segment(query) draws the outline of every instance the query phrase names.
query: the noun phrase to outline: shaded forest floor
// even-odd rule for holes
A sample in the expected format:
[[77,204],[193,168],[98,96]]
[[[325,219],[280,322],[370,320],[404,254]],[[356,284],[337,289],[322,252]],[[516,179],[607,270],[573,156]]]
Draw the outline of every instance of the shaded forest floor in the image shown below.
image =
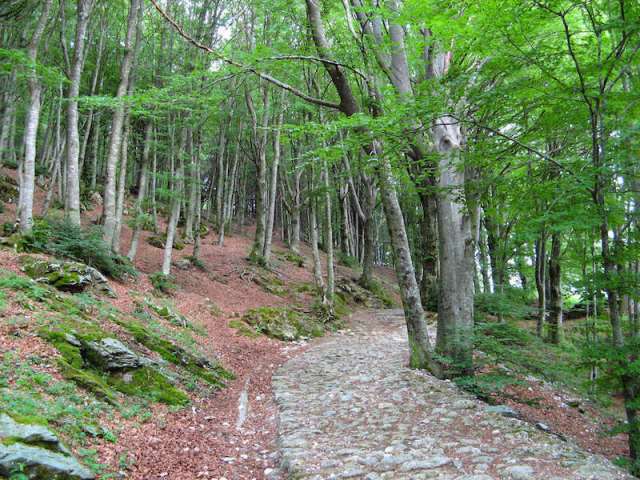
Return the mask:
[[[262,336],[246,336],[230,325],[249,310],[256,307],[297,305],[310,308],[314,301],[309,286],[313,283],[309,250],[303,250],[305,264],[302,268],[285,256],[286,248],[281,242],[276,242],[272,272],[280,287],[275,293],[256,282],[256,268],[246,258],[251,246],[251,228],[229,233],[222,248],[216,245],[217,235],[211,232],[203,238],[200,257],[206,269],[172,267],[178,288],[170,300],[176,309],[201,328],[194,338],[203,351],[209,352],[237,376],[224,389],[204,397],[192,396],[192,404],[180,410],[154,403],[146,413],[128,418],[120,414],[108,414],[100,420],[118,439],[114,442],[101,438],[89,439],[83,450],[93,450],[95,462],[106,465],[105,472],[115,472],[102,478],[126,478],[136,480],[174,479],[179,480],[206,479],[257,479],[269,477],[279,462],[277,443],[277,409],[273,397],[271,380],[275,371],[288,360],[309,349],[306,341],[285,343]],[[612,459],[628,453],[623,435],[612,437],[603,434],[615,422],[593,404],[580,400],[578,408],[570,405],[575,396],[537,378],[522,376],[523,383],[506,386],[504,392],[496,395],[500,404],[505,402],[531,423],[543,423],[553,432],[571,439],[590,452],[604,455]],[[24,360],[37,354],[41,361],[33,368],[61,380],[53,361],[59,354],[24,324],[16,331],[16,318],[29,319],[33,313],[12,302],[0,315],[0,356],[12,353]],[[132,313],[141,297],[152,296],[153,288],[148,276],[160,270],[163,251],[144,241],[151,234],[145,231],[140,242],[135,266],[141,274],[134,280],[111,283],[118,297],[109,301],[121,311]],[[0,251],[0,264],[4,270],[20,273],[17,256],[13,250],[4,247]],[[394,296],[393,272],[389,269],[378,269],[378,275]],[[12,204],[6,204],[4,213],[0,214],[0,223],[14,221],[15,211]],[[88,225],[96,220],[101,207],[95,204],[92,210],[85,212],[83,222]],[[123,251],[127,251],[132,231],[125,225],[122,238]],[[191,244],[183,250],[174,252],[173,263],[191,254]],[[358,273],[343,266],[338,266],[339,277],[353,277]],[[36,205],[43,205],[44,193],[39,189],[36,194]],[[0,173],[15,176],[15,171],[7,170]]]

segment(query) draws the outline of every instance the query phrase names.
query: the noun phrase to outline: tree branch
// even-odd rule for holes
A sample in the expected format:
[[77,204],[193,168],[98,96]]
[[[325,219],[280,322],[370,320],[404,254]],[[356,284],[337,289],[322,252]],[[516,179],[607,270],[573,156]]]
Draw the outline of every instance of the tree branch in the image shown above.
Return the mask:
[[268,74],[259,71],[253,67],[245,66],[239,62],[230,58],[223,56],[212,48],[202,44],[187,34],[181,26],[162,9],[156,0],[150,0],[154,7],[160,14],[178,33],[182,37],[187,41],[196,47],[212,55],[221,61],[230,65],[250,72],[262,79],[275,85],[310,103],[321,106],[338,110],[340,108],[340,104],[313,97],[286,83]]

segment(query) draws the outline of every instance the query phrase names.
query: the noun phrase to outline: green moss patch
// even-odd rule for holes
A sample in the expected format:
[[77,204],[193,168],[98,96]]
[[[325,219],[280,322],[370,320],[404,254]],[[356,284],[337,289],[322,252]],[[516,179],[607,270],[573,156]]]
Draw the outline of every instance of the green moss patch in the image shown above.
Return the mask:
[[136,341],[159,354],[164,360],[180,367],[186,370],[197,377],[216,387],[221,388],[225,386],[225,380],[234,378],[233,374],[224,369],[220,364],[208,362],[209,360],[197,357],[191,354],[181,347],[161,337],[136,321],[124,321],[121,319],[114,320],[129,332],[133,336]]
[[244,322],[252,326],[258,332],[277,339],[287,341],[292,341],[304,337],[318,337],[324,334],[324,325],[318,319],[287,307],[260,307],[248,311],[243,317]]
[[245,322],[239,319],[235,319],[228,322],[229,327],[237,330],[239,335],[248,337],[252,338],[256,338],[260,336],[260,333],[256,331],[256,329],[249,325]]
[[133,396],[140,396],[150,400],[171,405],[185,405],[189,402],[189,398],[186,393],[176,387],[161,373],[155,369],[150,367],[143,367],[128,373],[109,376],[107,380],[110,386],[125,394]]

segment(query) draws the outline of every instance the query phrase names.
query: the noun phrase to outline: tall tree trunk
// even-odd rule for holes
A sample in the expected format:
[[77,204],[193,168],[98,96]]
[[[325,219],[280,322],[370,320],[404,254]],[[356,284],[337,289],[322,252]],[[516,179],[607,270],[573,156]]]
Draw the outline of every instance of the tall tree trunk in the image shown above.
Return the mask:
[[273,139],[274,153],[271,172],[270,197],[267,212],[267,216],[264,245],[262,254],[266,263],[270,262],[271,253],[273,232],[275,219],[278,178],[278,172],[281,153],[281,144],[280,142],[281,130],[284,119],[284,112],[285,108],[284,101],[286,90],[282,90],[280,107],[280,111]]
[[542,337],[544,324],[546,319],[546,311],[547,307],[546,303],[547,299],[546,292],[546,266],[547,262],[546,247],[546,235],[543,230],[540,235],[535,244],[535,274],[536,286],[538,297],[538,312],[536,328],[537,337]]
[[428,336],[424,313],[420,297],[420,290],[417,282],[403,216],[395,188],[391,166],[388,159],[383,156],[379,146],[376,150],[381,162],[379,169],[379,180],[383,206],[389,230],[394,255],[396,274],[400,288],[408,334],[410,354],[410,366],[414,368],[430,369],[436,374],[440,373],[438,367],[432,362],[430,344]]
[[479,256],[480,270],[482,278],[483,289],[482,290],[484,294],[491,294],[491,283],[489,273],[489,265],[488,254],[487,239],[486,230],[480,226],[479,249]]
[[329,171],[326,158],[323,163],[323,177],[325,193],[325,220],[324,224],[325,242],[325,247],[327,258],[327,281],[324,298],[332,313],[333,311],[334,300],[335,280],[334,257],[333,235],[332,216],[332,203],[331,188],[329,176]]
[[148,180],[147,177],[149,157],[151,143],[152,127],[151,120],[145,126],[144,142],[141,163],[141,169],[139,183],[138,193],[135,206],[135,225],[129,251],[127,256],[132,263],[136,256],[140,235],[142,231],[143,221],[143,204],[146,194]]
[[194,201],[195,213],[195,228],[194,245],[192,255],[195,259],[199,259],[201,244],[201,232],[202,206],[201,170],[200,161],[200,154],[198,149],[194,157],[194,166],[195,170],[193,179],[195,184],[196,193]]
[[[311,242],[313,261],[313,270],[315,286],[322,296],[322,302],[325,303],[325,292],[321,260],[318,245],[318,239],[317,206],[316,199],[312,197],[310,200],[310,226]],[[314,189],[315,178],[315,173],[312,165],[310,190]]]
[[[175,173],[174,189],[172,190],[171,209],[170,217],[167,227],[163,256],[162,271],[163,275],[169,275],[171,270],[171,263],[173,246],[181,210],[183,186],[183,177],[184,173],[182,155],[178,154],[178,167]],[[187,138],[187,131],[184,127],[181,137],[179,152],[183,152],[186,146]]]
[[78,126],[79,116],[77,99],[79,95],[82,70],[84,64],[85,48],[84,48],[86,32],[94,0],[77,0],[77,18],[74,45],[74,52],[69,79],[69,85],[67,99],[67,177],[65,209],[67,217],[72,224],[80,226],[80,177],[79,158],[80,148]]
[[120,254],[120,242],[121,238],[122,222],[124,211],[124,206],[126,199],[125,193],[126,191],[129,145],[130,126],[128,113],[125,115],[123,136],[121,146],[121,158],[119,166],[119,176],[117,184],[115,224],[112,245],[112,249],[116,254]]
[[35,185],[35,172],[36,144],[40,113],[40,100],[42,88],[35,69],[39,44],[48,20],[51,7],[53,0],[45,0],[42,4],[42,10],[27,49],[28,58],[31,63],[28,74],[28,81],[30,97],[26,117],[26,123],[24,135],[24,147],[25,153],[20,176],[20,200],[18,208],[18,215],[21,232],[27,232],[31,230],[33,223],[33,204]]
[[548,331],[548,341],[555,344],[559,344],[562,337],[562,305],[561,282],[561,266],[560,262],[561,244],[561,239],[559,233],[553,233],[551,237],[551,251],[549,257],[549,264],[548,269],[550,288],[549,308]]
[[438,262],[437,210],[437,201],[433,193],[429,192],[420,192],[419,194],[422,206],[423,217],[420,224],[422,236],[421,254],[423,271],[421,285],[421,297],[423,306],[426,310],[433,311],[437,311],[438,307],[438,274],[437,270]]
[[125,106],[122,101],[128,89],[130,76],[136,48],[134,44],[136,36],[137,25],[140,20],[141,0],[130,0],[130,4],[127,25],[127,31],[125,41],[125,51],[120,70],[120,81],[115,97],[118,102],[113,114],[108,151],[106,159],[106,175],[103,206],[103,234],[105,242],[109,245],[113,244],[116,226],[116,174],[118,159],[121,153],[122,137],[122,131],[125,114]]
[[447,376],[467,375],[472,373],[474,294],[475,234],[474,224],[469,212],[474,210],[465,207],[457,198],[465,183],[465,172],[459,168],[459,150],[463,142],[462,135],[458,122],[450,117],[441,117],[434,129],[434,138],[436,147],[441,156],[440,163],[440,192],[437,198],[439,259],[440,264],[439,279],[438,331],[436,349],[439,354],[451,362],[445,366]]
[[[196,205],[198,194],[197,190],[200,188],[199,183],[196,179],[196,159],[193,152],[194,148],[193,136],[193,132],[190,128],[188,133],[189,137],[188,142],[189,163],[190,161],[188,174],[189,182],[187,212],[184,229],[184,239],[185,243],[192,243],[194,240],[194,223],[196,215],[196,210],[200,208]],[[185,194],[187,191],[186,186],[185,188]],[[196,231],[195,236],[198,235]]]
[[15,90],[16,90],[16,85],[17,69],[13,69],[10,75],[6,80],[5,91],[3,95],[3,102],[4,108],[2,118],[0,125],[0,166],[2,166],[4,159],[9,157],[9,153],[8,149],[9,145],[9,137],[15,117],[15,109],[17,101]]

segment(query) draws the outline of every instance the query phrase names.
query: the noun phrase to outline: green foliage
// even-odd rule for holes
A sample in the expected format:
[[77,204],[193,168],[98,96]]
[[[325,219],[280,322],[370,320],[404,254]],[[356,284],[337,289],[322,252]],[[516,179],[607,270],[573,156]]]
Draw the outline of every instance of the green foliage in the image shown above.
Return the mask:
[[97,227],[84,229],[74,225],[68,221],[49,218],[35,220],[32,231],[21,236],[17,244],[20,251],[48,253],[63,258],[67,258],[82,262],[97,269],[104,274],[114,279],[121,280],[127,277],[136,275],[136,271],[127,258],[113,254],[109,246],[103,241],[101,229]]
[[149,275],[149,279],[156,292],[162,293],[168,295],[174,294],[178,287],[175,282],[175,278],[171,275],[166,275],[161,272],[156,272]]
[[5,272],[0,270],[0,289],[11,291],[17,291],[22,293],[28,298],[39,302],[49,298],[52,294],[51,290],[39,283],[26,276],[16,274],[12,272]]
[[340,250],[336,252],[336,256],[340,264],[349,268],[354,269],[358,268],[360,265],[358,259]]
[[254,328],[253,328],[245,322],[239,319],[235,319],[228,322],[229,327],[237,330],[239,335],[245,336],[251,338],[256,338],[260,336],[260,333]]
[[528,305],[529,301],[525,293],[521,289],[508,287],[504,289],[504,293],[484,293],[476,295],[475,300],[475,308],[477,312],[497,316],[502,316],[510,318],[525,318],[535,313],[536,309]]

